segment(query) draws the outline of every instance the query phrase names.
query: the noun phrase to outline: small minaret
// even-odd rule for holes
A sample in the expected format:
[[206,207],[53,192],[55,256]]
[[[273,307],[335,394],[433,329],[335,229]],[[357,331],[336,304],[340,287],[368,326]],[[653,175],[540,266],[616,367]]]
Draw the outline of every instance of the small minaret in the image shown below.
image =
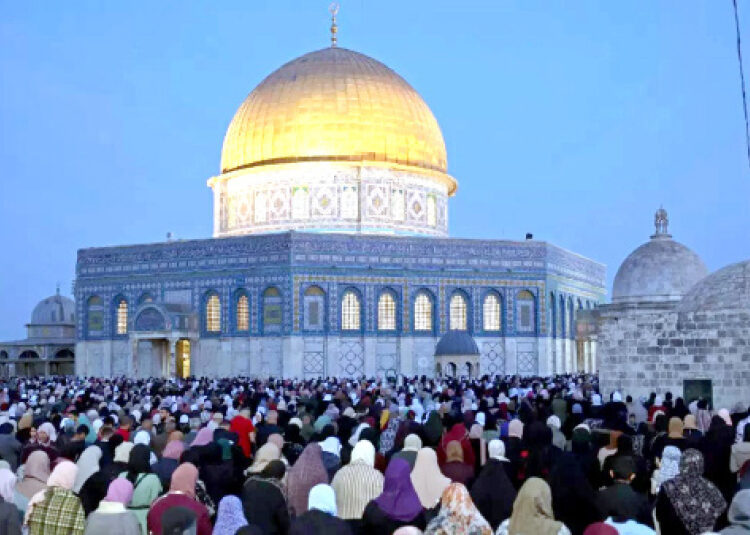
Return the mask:
[[661,206],[655,213],[654,219],[655,231],[654,235],[651,236],[652,239],[667,238],[671,238],[671,234],[668,233],[668,225],[669,223],[667,211]]

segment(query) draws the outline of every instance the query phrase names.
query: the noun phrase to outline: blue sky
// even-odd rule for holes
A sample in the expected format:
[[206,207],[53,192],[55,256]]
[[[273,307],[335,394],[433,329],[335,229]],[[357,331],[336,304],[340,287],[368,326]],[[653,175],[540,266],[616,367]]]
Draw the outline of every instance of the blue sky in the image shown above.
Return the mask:
[[[448,149],[449,170],[460,182],[458,194],[450,203],[450,233],[458,237],[522,239],[526,232],[607,264],[609,286],[622,259],[651,235],[653,213],[661,203],[669,210],[673,235],[701,255],[710,270],[750,257],[750,177],[746,156],[731,1],[497,1],[476,2],[343,0],[339,16],[339,44],[379,59],[402,75],[425,99],[441,125]],[[70,294],[77,248],[162,241],[169,230],[178,238],[210,237],[212,230],[212,200],[205,180],[217,173],[224,131],[241,101],[265,76],[290,59],[329,44],[327,1],[241,1],[21,2],[1,0],[0,14],[0,339],[20,338],[35,302],[54,292],[57,281]],[[740,2],[745,41],[750,44],[750,3]]]

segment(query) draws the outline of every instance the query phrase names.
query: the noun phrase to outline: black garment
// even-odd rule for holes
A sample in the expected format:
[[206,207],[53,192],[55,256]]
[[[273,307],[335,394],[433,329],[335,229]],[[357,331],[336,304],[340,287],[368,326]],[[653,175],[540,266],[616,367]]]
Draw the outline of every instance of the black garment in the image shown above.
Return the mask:
[[376,502],[373,500],[368,503],[363,514],[363,526],[362,535],[392,535],[393,532],[400,527],[409,525],[414,526],[423,531],[426,527],[426,522],[424,510],[416,517],[408,521],[402,521],[394,519],[386,515],[380,508]]
[[236,480],[233,464],[232,460],[223,461],[222,456],[222,450],[220,445],[215,442],[212,442],[200,448],[201,452],[201,464],[199,468],[199,474],[200,480],[204,482],[207,492],[215,504],[219,503],[221,498],[229,494],[233,494],[237,495],[241,492],[242,484],[242,480]]
[[737,484],[736,475],[730,471],[729,464],[731,453],[731,448],[734,443],[734,435],[733,428],[727,425],[718,416],[714,416],[709,429],[704,437],[701,450],[704,456],[705,466],[705,477],[716,485],[722,493],[727,503],[731,503],[732,498]]
[[[620,523],[632,520],[644,525],[653,526],[653,523],[650,512],[650,507],[646,497],[634,491],[628,483],[615,482],[612,486],[599,491],[596,499],[596,503],[600,516],[600,521],[612,516],[614,521]],[[662,533],[672,533],[662,529]]]
[[18,510],[13,502],[6,502],[0,496],[0,532],[4,535],[21,535],[22,531],[21,524],[21,518]]
[[508,477],[505,466],[509,463],[495,459],[489,459],[471,488],[470,492],[472,500],[482,515],[490,524],[494,533],[501,522],[510,517],[517,492]]
[[655,515],[660,527],[660,532],[664,534],[675,535],[692,535],[686,529],[683,523],[677,514],[666,494],[663,488],[659,492],[655,504]]
[[270,481],[259,478],[250,478],[245,484],[242,490],[241,498],[243,506],[243,511],[248,522],[259,527],[267,535],[285,535],[289,532],[290,520],[286,501],[280,488]]
[[269,436],[273,434],[283,434],[283,430],[279,426],[275,424],[270,424],[266,423],[259,426],[256,431],[256,444],[257,448],[262,447],[267,441]]
[[506,455],[510,462],[511,481],[516,489],[519,489],[523,481],[519,481],[518,474],[522,464],[521,452],[522,450],[522,439],[515,437],[508,437],[504,439]]
[[353,535],[350,527],[345,521],[329,514],[318,510],[310,510],[295,519],[291,524],[290,535],[317,535],[321,534],[330,535]]
[[138,475],[145,473],[147,474],[152,472],[151,468],[150,459],[151,452],[148,446],[142,444],[138,444],[133,447],[130,453],[127,468],[127,479],[135,485]]
[[111,445],[109,441],[105,441],[97,440],[92,444],[99,447],[102,452],[102,456],[99,462],[100,467],[105,467],[113,462],[114,454],[114,449]]
[[86,516],[98,508],[100,502],[106,496],[109,485],[112,480],[107,473],[100,470],[91,475],[82,486],[78,495]]
[[582,468],[578,458],[574,454],[567,453],[562,455],[551,472],[549,483],[551,489],[554,517],[565,524],[570,530],[573,535],[581,535],[587,526],[597,521],[599,517],[595,503],[595,492]]
[[0,434],[0,458],[8,462],[11,468],[11,471],[15,473],[18,467],[19,459],[22,449],[21,443],[11,434]]
[[164,489],[168,489],[170,486],[172,474],[179,465],[179,461],[175,459],[161,457],[153,466],[153,471],[159,478]]

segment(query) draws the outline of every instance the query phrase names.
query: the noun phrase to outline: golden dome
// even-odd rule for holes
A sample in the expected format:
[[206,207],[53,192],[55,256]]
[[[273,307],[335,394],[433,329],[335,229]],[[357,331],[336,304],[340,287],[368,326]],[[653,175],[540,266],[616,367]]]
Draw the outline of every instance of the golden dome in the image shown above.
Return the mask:
[[221,167],[222,173],[270,164],[312,161],[365,162],[391,164],[435,176],[448,185],[449,195],[455,191],[456,181],[446,174],[447,161],[444,141],[437,121],[421,97],[404,79],[380,62],[351,50],[331,47],[304,55],[282,66],[259,84],[243,102],[229,126],[223,144]]

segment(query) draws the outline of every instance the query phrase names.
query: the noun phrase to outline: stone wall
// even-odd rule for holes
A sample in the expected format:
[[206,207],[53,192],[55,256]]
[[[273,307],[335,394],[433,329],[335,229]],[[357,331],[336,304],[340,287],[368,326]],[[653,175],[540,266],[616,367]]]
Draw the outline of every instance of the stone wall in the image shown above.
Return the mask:
[[714,312],[678,312],[671,308],[644,308],[610,305],[601,307],[598,339],[600,386],[605,397],[615,390],[635,397],[648,396],[652,391],[662,394],[670,390],[675,397],[684,395],[684,380],[707,379],[712,380],[714,408],[731,407],[738,402],[747,405],[750,400],[750,311],[729,310]]

